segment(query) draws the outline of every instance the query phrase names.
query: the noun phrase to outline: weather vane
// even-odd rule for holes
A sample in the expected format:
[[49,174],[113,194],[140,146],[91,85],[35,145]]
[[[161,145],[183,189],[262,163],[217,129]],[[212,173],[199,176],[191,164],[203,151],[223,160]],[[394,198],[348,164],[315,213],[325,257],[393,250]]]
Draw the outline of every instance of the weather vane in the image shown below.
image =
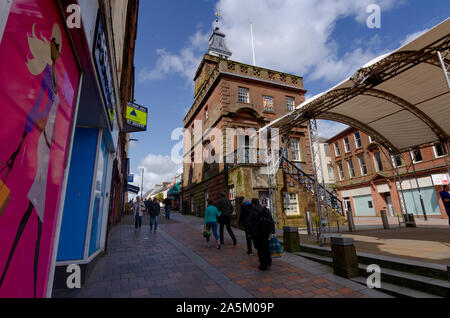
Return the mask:
[[221,18],[221,14],[218,12],[215,13],[216,19],[216,23],[219,23],[219,19]]

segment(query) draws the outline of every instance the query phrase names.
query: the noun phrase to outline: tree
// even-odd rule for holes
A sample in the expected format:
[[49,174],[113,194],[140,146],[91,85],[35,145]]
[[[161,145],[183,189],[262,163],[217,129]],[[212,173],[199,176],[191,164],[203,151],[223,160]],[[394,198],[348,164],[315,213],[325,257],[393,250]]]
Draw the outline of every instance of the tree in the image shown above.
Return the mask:
[[161,203],[163,202],[164,198],[163,194],[161,193],[160,192],[157,196],[158,201]]

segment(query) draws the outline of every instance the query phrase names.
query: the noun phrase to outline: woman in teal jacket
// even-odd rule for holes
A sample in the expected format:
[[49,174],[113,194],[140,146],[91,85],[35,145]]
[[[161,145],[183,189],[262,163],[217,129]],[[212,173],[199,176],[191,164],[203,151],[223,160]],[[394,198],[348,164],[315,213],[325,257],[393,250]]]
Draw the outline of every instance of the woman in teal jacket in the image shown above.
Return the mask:
[[[217,249],[220,249],[219,238],[219,236],[217,232],[217,222],[218,218],[221,214],[218,210],[213,204],[213,200],[208,200],[208,206],[205,212],[205,229],[208,231],[212,231],[216,240],[216,243]],[[209,246],[210,240],[210,236],[206,236],[207,243],[208,248]]]

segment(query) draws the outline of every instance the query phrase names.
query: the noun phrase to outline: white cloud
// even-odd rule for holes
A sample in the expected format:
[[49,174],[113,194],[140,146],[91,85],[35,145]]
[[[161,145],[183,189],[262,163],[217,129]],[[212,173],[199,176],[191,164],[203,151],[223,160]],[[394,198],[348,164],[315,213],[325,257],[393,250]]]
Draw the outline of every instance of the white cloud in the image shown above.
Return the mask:
[[416,39],[425,33],[430,30],[429,28],[427,29],[410,34],[406,36],[404,40],[401,41],[401,46],[403,46]]
[[141,187],[142,177],[142,168],[144,168],[144,193],[154,188],[155,184],[160,184],[163,182],[173,182],[174,177],[178,174],[182,172],[182,165],[178,165],[172,161],[169,156],[164,156],[160,154],[148,154],[146,158],[139,164],[138,168],[138,172],[134,173],[135,174],[133,185]]
[[[355,23],[365,24],[370,14],[366,11],[369,4],[376,3],[381,7],[382,13],[402,4],[404,1],[392,0],[318,0],[314,1],[308,0],[220,0],[217,4],[217,9],[222,15],[221,28],[226,34],[227,45],[233,53],[232,59],[251,64],[252,60],[250,32],[250,20],[253,24],[256,54],[256,64],[259,66],[297,74],[306,77],[310,80],[325,80],[333,83],[342,80],[351,75],[361,66],[384,52],[376,51],[380,41],[376,36],[371,39],[367,49],[357,49],[349,51],[341,58],[337,56],[338,44],[331,38],[337,22],[341,19],[350,17],[355,19]],[[144,69],[139,75],[139,80],[143,81],[163,78],[167,75],[174,72],[180,74],[191,82],[199,62],[206,51],[211,30],[204,33],[198,30],[179,53],[168,52],[163,49],[158,50],[159,59],[152,70]]]
[[178,54],[175,54],[168,52],[164,49],[158,49],[157,51],[158,58],[155,67],[151,70],[145,68],[140,71],[138,77],[138,82],[144,82],[148,80],[154,80],[161,79],[172,73],[178,73],[187,78],[187,80],[192,81],[196,70],[201,60],[201,58],[209,39],[209,34],[204,34],[198,30],[194,35],[189,38],[188,45],[183,48]]

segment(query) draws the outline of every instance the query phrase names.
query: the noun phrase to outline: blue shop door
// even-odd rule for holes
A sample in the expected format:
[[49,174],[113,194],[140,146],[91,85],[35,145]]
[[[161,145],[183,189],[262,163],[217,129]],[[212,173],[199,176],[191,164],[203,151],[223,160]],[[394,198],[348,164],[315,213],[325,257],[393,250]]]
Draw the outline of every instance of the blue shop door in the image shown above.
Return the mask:
[[108,159],[108,152],[104,138],[101,138],[101,147],[100,152],[98,158],[97,170],[97,174],[95,184],[94,200],[92,222],[90,239],[89,248],[89,257],[100,249],[101,234],[104,205],[106,189],[106,182]]

